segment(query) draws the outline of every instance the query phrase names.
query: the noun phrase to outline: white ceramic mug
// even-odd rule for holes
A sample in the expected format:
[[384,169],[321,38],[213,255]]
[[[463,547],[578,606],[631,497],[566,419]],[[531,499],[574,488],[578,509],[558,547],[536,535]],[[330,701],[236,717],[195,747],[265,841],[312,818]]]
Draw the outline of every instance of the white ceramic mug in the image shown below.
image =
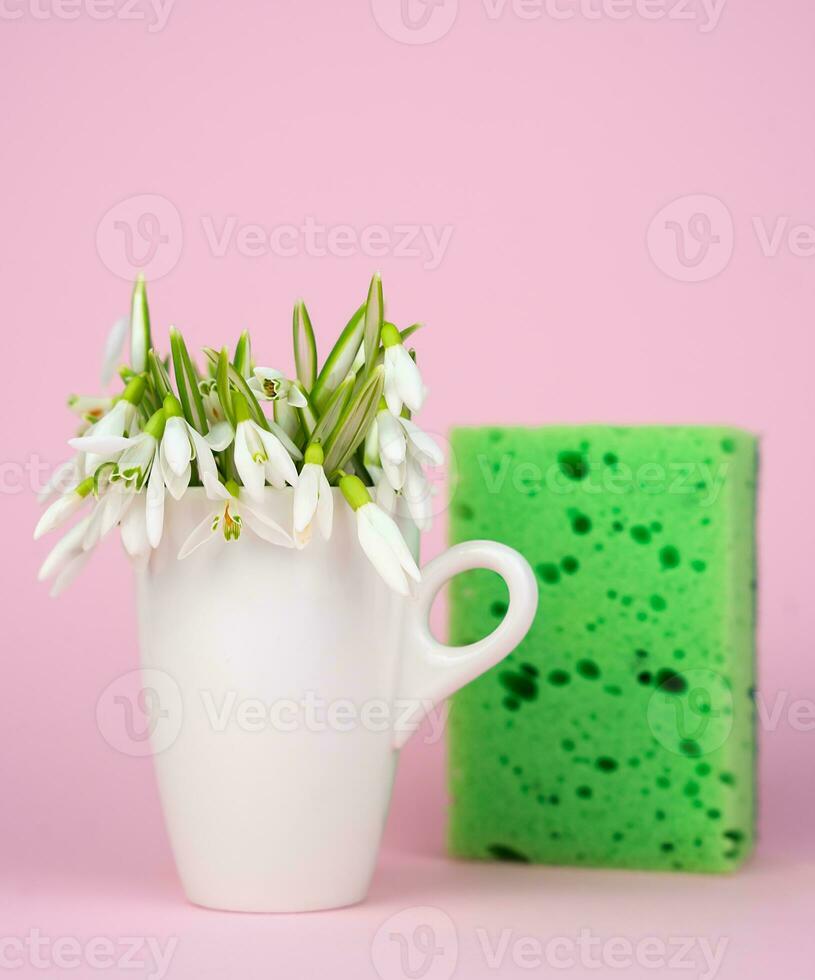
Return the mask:
[[[403,599],[385,585],[358,545],[354,515],[335,490],[334,527],[330,542],[316,536],[304,551],[283,549],[261,541],[245,526],[239,542],[211,541],[180,563],[175,557],[188,534],[213,508],[202,490],[192,489],[179,502],[167,501],[163,541],[137,576],[142,668],[165,672],[177,686],[183,713],[174,742],[154,756],[160,793],[174,855],[186,894],[195,904],[234,911],[294,912],[346,906],[362,900],[368,891],[389,803],[398,751],[415,728],[419,716],[513,651],[529,629],[537,607],[537,585],[528,563],[516,551],[494,542],[474,541],[458,545],[427,564],[415,598]],[[437,590],[453,575],[472,568],[490,568],[505,578],[509,591],[509,611],[491,635],[468,646],[453,649],[433,639],[427,620]],[[292,492],[267,489],[267,506],[282,526],[291,527]]]

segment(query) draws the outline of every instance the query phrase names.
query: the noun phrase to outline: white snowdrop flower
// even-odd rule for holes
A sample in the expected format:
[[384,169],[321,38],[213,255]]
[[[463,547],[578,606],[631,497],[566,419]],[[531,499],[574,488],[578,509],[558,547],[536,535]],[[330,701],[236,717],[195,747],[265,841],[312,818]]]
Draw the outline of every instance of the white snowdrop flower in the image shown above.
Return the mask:
[[133,493],[132,503],[128,507],[120,523],[122,543],[127,553],[134,559],[144,558],[149,554],[151,546],[148,530],[148,516],[147,495],[143,493]]
[[38,502],[44,504],[57,492],[64,493],[81,481],[85,471],[84,459],[83,454],[77,454],[58,465],[54,470],[49,478],[37,493]]
[[204,488],[218,482],[219,478],[213,452],[225,449],[233,439],[232,427],[226,422],[215,423],[205,437],[184,419],[181,403],[171,393],[164,398],[166,424],[159,450],[159,460],[165,485],[174,499],[180,500],[190,483],[193,460],[196,464]]
[[69,440],[69,445],[81,452],[86,454],[84,459],[85,475],[92,475],[100,465],[116,458],[127,447],[126,440],[138,430],[138,407],[143,397],[146,385],[142,376],[136,376],[128,383],[120,398],[116,400],[111,409],[83,435]]
[[[120,450],[112,479],[122,481],[127,489],[140,493],[146,487],[145,503],[148,539],[152,547],[157,547],[162,535],[163,524],[165,484],[160,465],[157,465],[159,447],[163,436],[167,418],[163,409],[159,409],[148,421],[143,432],[129,438],[120,437],[116,444]],[[113,445],[111,438],[89,436],[85,444],[91,453],[98,453]],[[128,505],[128,517],[129,512],[133,505]]]
[[307,400],[298,385],[288,379],[281,373],[271,368],[255,367],[253,373],[248,382],[249,386],[259,399],[271,401],[282,401],[295,408],[308,406]]
[[248,495],[257,500],[261,499],[263,488],[266,482],[279,489],[288,484],[294,487],[298,481],[298,474],[293,460],[279,439],[272,433],[264,429],[251,419],[247,402],[243,396],[236,392],[233,397],[236,422],[234,453],[235,466]]
[[373,502],[367,489],[358,477],[346,475],[340,480],[340,488],[346,500],[356,513],[358,537],[364,552],[381,576],[392,589],[405,597],[410,594],[410,578],[417,582],[421,581],[421,574],[394,520]]
[[68,408],[81,419],[81,424],[77,435],[81,435],[87,432],[91,427],[99,422],[113,407],[114,401],[112,397],[106,396],[85,396],[71,395],[68,399]]
[[92,492],[94,482],[92,477],[88,477],[72,489],[65,493],[52,503],[42,515],[34,531],[34,540],[38,540],[43,535],[61,526],[77,513],[86,503],[89,496]]
[[412,462],[420,468],[426,465],[441,466],[444,460],[442,451],[431,437],[410,420],[392,415],[388,408],[383,405],[376,418],[377,440],[382,467],[391,486],[397,491],[403,488],[407,473],[408,463]]
[[183,544],[178,555],[178,560],[183,560],[204,545],[221,537],[226,542],[238,541],[245,525],[250,531],[263,540],[276,545],[289,548],[295,546],[291,536],[259,507],[254,505],[242,496],[240,487],[230,480],[225,486],[219,482],[210,488],[207,493],[222,502],[196,526]]
[[217,392],[217,382],[213,379],[204,379],[199,382],[198,386],[202,399],[207,420],[212,425],[220,424],[226,422],[226,415],[221,405]]
[[333,500],[331,488],[323,468],[324,454],[320,445],[315,444],[308,447],[305,454],[304,465],[294,492],[294,502],[293,509],[295,541],[299,549],[304,547],[311,538],[315,517],[323,539],[328,540],[331,535],[333,519]]
[[86,517],[69,530],[54,547],[41,566],[38,575],[38,580],[42,582],[50,578],[55,578],[51,593],[55,597],[72,583],[89,559],[91,552],[83,549],[83,541],[91,517]]
[[385,381],[384,396],[388,407],[393,415],[399,417],[405,404],[413,412],[420,410],[427,394],[418,367],[404,346],[398,329],[390,323],[385,323],[382,329],[381,337],[384,348]]
[[406,502],[409,514],[419,530],[424,531],[430,530],[432,523],[433,510],[432,506],[433,488],[421,466],[414,459],[408,458],[406,466],[406,479],[401,491],[401,496]]
[[121,481],[115,481],[111,479],[115,472],[115,464],[111,463],[100,468],[94,478],[96,501],[83,542],[83,550],[90,550],[118,524],[123,520],[128,510],[138,497],[135,489]]

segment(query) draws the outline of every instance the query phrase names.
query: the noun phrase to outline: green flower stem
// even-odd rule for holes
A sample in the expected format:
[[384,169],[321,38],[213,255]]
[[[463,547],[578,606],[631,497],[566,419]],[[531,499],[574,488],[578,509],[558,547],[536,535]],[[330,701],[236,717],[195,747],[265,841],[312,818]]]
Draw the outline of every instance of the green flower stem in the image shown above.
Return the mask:
[[236,499],[239,499],[240,493],[240,488],[236,481],[231,479],[226,482],[225,487],[228,492]]

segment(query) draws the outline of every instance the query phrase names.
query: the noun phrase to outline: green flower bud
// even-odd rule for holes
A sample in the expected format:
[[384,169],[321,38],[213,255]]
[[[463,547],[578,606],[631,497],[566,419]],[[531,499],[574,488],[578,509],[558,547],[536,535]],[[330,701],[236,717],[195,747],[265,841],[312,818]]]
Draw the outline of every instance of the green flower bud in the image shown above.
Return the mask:
[[371,497],[367,489],[360,479],[356,476],[347,474],[342,476],[339,485],[341,491],[346,500],[353,510],[356,511],[362,506],[371,502]]
[[324,462],[324,452],[319,442],[316,442],[309,445],[305,453],[304,462],[307,464],[316,464],[322,466]]
[[180,402],[172,393],[168,393],[165,397],[163,403],[163,409],[167,419],[174,417],[183,417],[184,414],[182,406]]
[[386,349],[390,347],[402,344],[402,338],[398,329],[391,323],[386,322],[383,326],[381,333],[381,338],[383,345]]
[[161,439],[164,432],[166,421],[166,415],[164,409],[158,409],[150,418],[144,428],[144,432],[154,437],[157,441]]

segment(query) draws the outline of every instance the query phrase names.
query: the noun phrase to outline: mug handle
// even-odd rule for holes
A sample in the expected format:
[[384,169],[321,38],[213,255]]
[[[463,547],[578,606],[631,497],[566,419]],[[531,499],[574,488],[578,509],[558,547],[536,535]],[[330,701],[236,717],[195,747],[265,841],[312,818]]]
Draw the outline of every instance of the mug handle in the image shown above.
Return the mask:
[[[440,702],[507,656],[525,637],[535,617],[538,601],[538,589],[535,576],[528,562],[516,550],[492,541],[475,540],[458,544],[430,562],[422,570],[422,579],[416,600],[405,604],[405,636],[398,698],[404,702],[421,706],[421,714],[411,713],[416,724],[394,734],[395,748],[400,749],[414,732],[419,719]],[[429,626],[430,609],[440,588],[455,575],[473,569],[489,569],[501,575],[509,589],[509,608],[501,623],[487,637],[468,645],[453,648],[434,639]]]

